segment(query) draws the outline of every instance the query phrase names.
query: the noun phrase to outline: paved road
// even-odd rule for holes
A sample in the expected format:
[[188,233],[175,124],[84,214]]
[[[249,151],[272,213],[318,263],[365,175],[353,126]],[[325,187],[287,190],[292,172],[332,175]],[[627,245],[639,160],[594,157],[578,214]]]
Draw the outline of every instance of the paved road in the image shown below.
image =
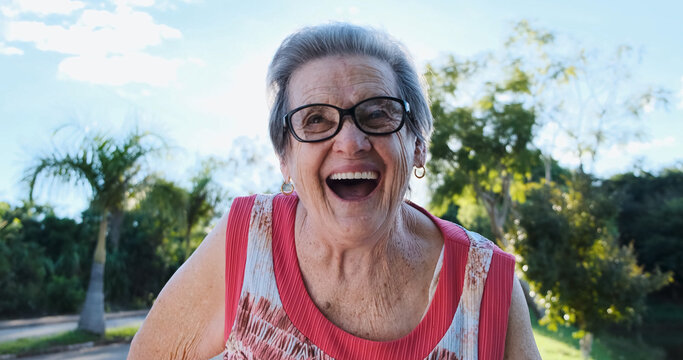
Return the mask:
[[[41,336],[76,329],[78,316],[54,316],[45,318],[21,320],[0,321],[0,342],[9,341],[20,338]],[[63,359],[86,360],[125,360],[131,344],[112,344],[111,345],[83,348],[71,351],[20,358],[28,360],[52,360]],[[146,311],[136,311],[107,314],[106,324],[108,328],[123,326],[140,325],[146,316]],[[216,360],[221,359],[220,354],[210,360]]]
[[42,355],[33,357],[25,357],[20,359],[27,360],[56,360],[60,359],[85,360],[125,360],[129,350],[130,344],[113,344],[105,346],[87,348],[73,351]]
[[[26,357],[20,359],[22,360],[59,360],[63,359],[78,360],[125,360],[129,350],[130,344],[113,344],[111,345],[82,349],[81,350],[66,352],[44,355],[33,357]],[[220,360],[223,358],[219,355],[209,360]]]
[[[61,318],[51,322],[51,318],[36,319],[22,323],[9,325],[3,324],[0,328],[0,342],[4,342],[14,340],[21,338],[42,336],[76,329],[78,319],[77,315],[66,318]],[[129,313],[107,314],[106,325],[109,328],[124,326],[139,326],[143,321],[146,315],[145,312],[131,312]]]

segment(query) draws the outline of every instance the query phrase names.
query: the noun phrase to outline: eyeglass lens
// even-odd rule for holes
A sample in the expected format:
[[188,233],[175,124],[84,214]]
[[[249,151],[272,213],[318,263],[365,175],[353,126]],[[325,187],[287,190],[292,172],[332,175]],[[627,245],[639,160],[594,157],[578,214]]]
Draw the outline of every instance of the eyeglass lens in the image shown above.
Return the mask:
[[[354,107],[353,115],[359,128],[366,133],[379,135],[393,132],[400,127],[404,114],[404,106],[399,100],[380,98],[363,101]],[[339,109],[330,105],[312,105],[300,109],[292,114],[290,118],[292,129],[298,137],[306,141],[313,141],[332,136],[338,129],[341,121]]]

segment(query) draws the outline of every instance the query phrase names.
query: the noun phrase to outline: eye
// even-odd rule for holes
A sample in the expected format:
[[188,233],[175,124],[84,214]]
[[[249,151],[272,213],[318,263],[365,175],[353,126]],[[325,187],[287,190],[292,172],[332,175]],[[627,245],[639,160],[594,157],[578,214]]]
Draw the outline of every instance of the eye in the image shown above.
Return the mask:
[[319,124],[323,123],[327,121],[322,115],[318,114],[313,114],[305,119],[304,124],[304,126],[307,126]]
[[391,127],[391,119],[390,115],[387,111],[383,106],[373,106],[363,109],[357,116],[363,128],[370,131],[384,131],[386,127]]
[[367,118],[370,119],[375,120],[380,119],[384,119],[387,117],[387,113],[382,109],[376,109],[367,114]]
[[338,113],[335,108],[325,105],[313,105],[301,109],[292,115],[291,120],[294,132],[301,138],[308,140],[314,140],[328,135],[335,130],[338,124]]

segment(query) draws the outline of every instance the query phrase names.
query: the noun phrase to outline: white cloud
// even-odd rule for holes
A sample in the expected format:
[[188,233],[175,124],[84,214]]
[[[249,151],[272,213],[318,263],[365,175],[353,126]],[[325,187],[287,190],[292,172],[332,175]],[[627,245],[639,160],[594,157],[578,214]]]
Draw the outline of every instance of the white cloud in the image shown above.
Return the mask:
[[678,94],[679,102],[677,107],[680,109],[683,109],[683,77],[681,77],[681,89]]
[[67,27],[56,25],[48,25],[44,23],[35,21],[10,21],[6,28],[6,40],[11,41],[33,42],[39,50],[57,52],[76,55],[99,54],[121,54],[131,52],[137,52],[151,46],[160,44],[164,39],[176,39],[181,37],[180,31],[169,26],[157,24],[149,14],[124,8],[118,8],[116,12],[93,10],[85,10],[76,23]]
[[191,57],[187,59],[187,62],[197,66],[202,67],[206,66],[206,64],[202,59],[194,57]]
[[625,144],[614,145],[605,151],[604,156],[605,159],[618,159],[630,156],[635,156],[642,155],[647,151],[657,149],[665,148],[673,146],[676,142],[675,138],[672,135],[667,137],[654,139],[650,141],[631,141]]
[[[58,67],[60,78],[113,86],[119,86],[131,83],[138,83],[156,86],[164,86],[176,81],[178,68],[185,63],[201,64],[201,60],[193,58],[189,60],[169,59],[147,53],[147,48],[160,45],[167,40],[182,38],[182,34],[179,30],[167,25],[157,23],[149,13],[131,8],[155,5],[153,0],[114,0],[116,7],[114,11],[89,9],[83,10],[74,22],[63,25],[52,25],[45,22],[15,19],[7,22],[4,33],[6,41],[33,43],[37,49],[71,55],[62,61]],[[14,52],[20,49],[8,48]],[[71,1],[72,0],[59,0],[58,2]],[[0,47],[0,51],[6,48]]]
[[576,167],[581,164],[581,160],[574,151],[559,150],[561,151],[554,151],[552,155],[561,165],[569,167]]
[[655,139],[649,142],[633,141],[626,144],[625,147],[628,153],[637,154],[647,150],[658,148],[664,148],[669,147],[675,144],[675,138],[672,136],[667,136],[667,137]]
[[41,16],[56,14],[61,15],[67,15],[77,10],[84,8],[85,4],[81,1],[67,0],[14,0],[8,5],[0,7],[0,12],[7,17],[15,17],[22,13],[32,13]]
[[[263,119],[267,118],[267,112],[266,95],[263,84],[265,83],[266,71],[268,64],[268,56],[259,53],[246,58],[232,69],[229,77],[223,81],[223,86],[190,101],[197,110],[207,115],[227,117],[239,119]],[[243,129],[253,129],[253,132],[248,132],[243,135],[253,135],[258,133],[260,124],[250,121],[239,125]]]
[[126,90],[123,88],[119,88],[116,92],[119,96],[126,99],[135,100],[145,97],[147,97],[151,95],[150,91],[146,89],[144,89],[137,91],[136,90],[130,91]]
[[24,53],[21,49],[14,47],[5,45],[3,42],[0,42],[0,55],[21,55]]
[[624,144],[614,145],[601,152],[598,159],[594,165],[597,176],[610,176],[617,173],[633,170],[634,163],[639,168],[643,167],[653,169],[664,166],[668,160],[662,161],[667,157],[671,158],[669,154],[675,154],[678,146],[675,136],[667,136],[645,141],[634,140]]
[[117,6],[142,7],[149,7],[154,5],[155,1],[156,0],[113,0],[113,1]]
[[66,58],[59,64],[59,74],[69,79],[105,85],[119,86],[131,83],[141,83],[156,86],[164,86],[175,81],[177,76],[177,69],[184,61],[158,57],[143,53],[133,53],[124,55],[102,56],[78,56]]

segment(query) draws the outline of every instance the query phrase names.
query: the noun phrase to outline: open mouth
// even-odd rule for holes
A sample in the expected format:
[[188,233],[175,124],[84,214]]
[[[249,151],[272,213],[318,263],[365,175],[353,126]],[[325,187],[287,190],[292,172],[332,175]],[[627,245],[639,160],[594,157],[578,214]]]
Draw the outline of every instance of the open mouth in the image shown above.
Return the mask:
[[379,174],[374,171],[365,171],[363,172],[351,172],[337,173],[333,174],[326,179],[326,183],[333,192],[342,199],[347,200],[356,200],[364,198],[371,194],[378,185]]

